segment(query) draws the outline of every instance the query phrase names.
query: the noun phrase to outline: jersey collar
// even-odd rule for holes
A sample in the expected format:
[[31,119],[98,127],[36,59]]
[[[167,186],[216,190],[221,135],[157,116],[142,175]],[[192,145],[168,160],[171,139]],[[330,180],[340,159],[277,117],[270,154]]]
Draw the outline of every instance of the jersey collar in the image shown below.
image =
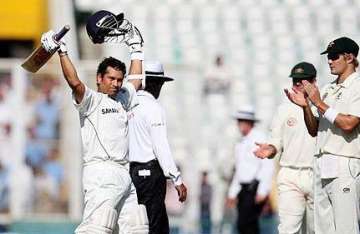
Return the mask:
[[346,88],[350,87],[354,80],[355,81],[357,78],[358,80],[359,74],[357,72],[355,72],[351,74],[345,79],[345,81],[339,85],[343,87]]

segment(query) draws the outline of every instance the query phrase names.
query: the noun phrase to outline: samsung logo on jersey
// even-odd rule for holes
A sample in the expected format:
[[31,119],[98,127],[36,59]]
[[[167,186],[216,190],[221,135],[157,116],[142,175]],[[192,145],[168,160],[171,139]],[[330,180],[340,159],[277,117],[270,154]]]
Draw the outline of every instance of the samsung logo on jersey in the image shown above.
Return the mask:
[[118,110],[114,108],[103,108],[102,110],[102,114],[115,113],[119,113],[119,110]]

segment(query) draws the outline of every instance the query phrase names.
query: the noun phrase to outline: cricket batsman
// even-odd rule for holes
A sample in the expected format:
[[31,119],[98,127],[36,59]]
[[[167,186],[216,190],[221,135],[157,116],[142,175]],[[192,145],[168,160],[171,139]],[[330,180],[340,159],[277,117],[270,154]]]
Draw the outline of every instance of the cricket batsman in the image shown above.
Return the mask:
[[79,113],[83,153],[83,176],[82,180],[84,192],[84,198],[85,204],[82,222],[74,232],[80,234],[110,234],[114,233],[129,234],[148,234],[147,216],[145,207],[138,204],[135,190],[130,177],[128,166],[128,122],[127,113],[136,103],[136,91],[141,87],[142,79],[142,66],[143,56],[142,47],[143,41],[139,30],[128,21],[123,18],[123,14],[117,15],[107,11],[98,11],[90,17],[87,24],[87,32],[94,43],[106,43],[108,38],[122,37],[121,42],[125,42],[129,46],[131,62],[127,81],[125,81],[126,67],[124,63],[113,57],[105,58],[98,66],[96,76],[97,91],[93,90],[86,86],[79,78],[75,68],[68,55],[65,41],[54,41],[54,32],[50,31],[42,35],[41,42],[43,47],[49,52],[58,51],[60,61],[64,77],[72,91],[73,103]]

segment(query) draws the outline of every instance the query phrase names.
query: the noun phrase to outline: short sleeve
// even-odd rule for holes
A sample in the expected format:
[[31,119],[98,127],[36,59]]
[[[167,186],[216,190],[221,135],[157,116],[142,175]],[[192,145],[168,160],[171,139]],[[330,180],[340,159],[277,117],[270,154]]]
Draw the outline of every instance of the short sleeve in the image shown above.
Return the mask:
[[270,137],[269,144],[273,145],[276,149],[277,153],[281,152],[283,147],[282,137],[283,133],[283,117],[284,113],[283,112],[284,110],[280,107],[279,107],[274,117],[273,118],[270,131]]
[[125,82],[119,92],[116,99],[122,104],[123,108],[127,111],[129,111],[138,104],[138,102],[136,94],[136,90],[133,84],[129,82]]
[[99,93],[92,90],[86,86],[85,87],[85,91],[84,96],[81,102],[79,103],[77,103],[74,95],[74,93],[72,97],[74,105],[81,115],[88,115],[97,107],[100,102],[102,98],[102,95]]
[[353,87],[352,88],[352,92],[351,99],[349,105],[349,112],[348,114],[353,116],[360,117],[360,91],[359,93],[360,86],[360,82],[357,82],[355,86]]

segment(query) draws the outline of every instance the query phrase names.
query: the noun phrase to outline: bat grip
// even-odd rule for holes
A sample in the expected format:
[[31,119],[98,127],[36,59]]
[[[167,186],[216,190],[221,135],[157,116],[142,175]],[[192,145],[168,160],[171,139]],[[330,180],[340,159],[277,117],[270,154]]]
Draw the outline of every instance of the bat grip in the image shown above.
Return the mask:
[[69,25],[65,25],[59,32],[54,35],[54,39],[57,41],[58,41],[70,30],[70,26]]

